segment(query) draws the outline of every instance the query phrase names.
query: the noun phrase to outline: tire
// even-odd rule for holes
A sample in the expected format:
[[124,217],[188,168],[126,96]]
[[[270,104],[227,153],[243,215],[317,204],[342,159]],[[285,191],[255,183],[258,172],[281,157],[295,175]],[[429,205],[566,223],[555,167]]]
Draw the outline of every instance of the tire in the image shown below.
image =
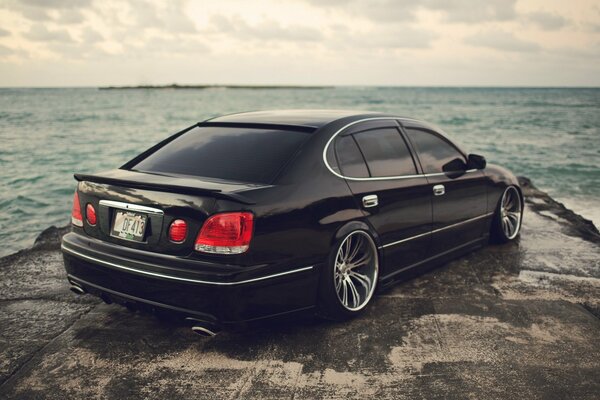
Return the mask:
[[523,213],[523,200],[519,190],[514,186],[508,186],[505,190],[496,208],[491,227],[490,236],[492,242],[499,243],[506,243],[513,240],[518,237],[520,231]]
[[335,320],[343,320],[351,318],[361,313],[369,304],[376,289],[379,272],[379,257],[377,248],[372,238],[365,230],[354,230],[336,242],[321,273],[319,291],[318,314],[322,317]]

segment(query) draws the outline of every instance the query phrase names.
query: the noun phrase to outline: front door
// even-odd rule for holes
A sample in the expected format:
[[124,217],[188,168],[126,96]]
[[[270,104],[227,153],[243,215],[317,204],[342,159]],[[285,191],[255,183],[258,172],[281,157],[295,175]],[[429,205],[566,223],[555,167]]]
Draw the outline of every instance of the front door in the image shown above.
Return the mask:
[[429,129],[412,125],[404,125],[404,129],[409,139],[416,151],[417,157],[428,181],[429,189],[433,196],[433,218],[431,250],[433,254],[441,254],[467,245],[482,238],[486,224],[487,191],[485,177],[481,170],[467,170],[467,156],[440,134]]

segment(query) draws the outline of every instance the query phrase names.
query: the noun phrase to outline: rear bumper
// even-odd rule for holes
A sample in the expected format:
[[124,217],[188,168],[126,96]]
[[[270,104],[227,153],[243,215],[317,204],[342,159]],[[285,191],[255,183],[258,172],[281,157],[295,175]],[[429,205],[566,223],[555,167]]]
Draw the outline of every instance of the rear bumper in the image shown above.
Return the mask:
[[114,302],[136,303],[155,308],[168,310],[180,314],[184,317],[191,317],[224,326],[243,323],[311,309],[315,306],[318,286],[317,265],[292,266],[268,265],[241,267],[202,262],[125,248],[75,233],[69,233],[63,237],[62,249],[65,266],[69,280],[84,288],[87,292],[99,296],[109,296]]

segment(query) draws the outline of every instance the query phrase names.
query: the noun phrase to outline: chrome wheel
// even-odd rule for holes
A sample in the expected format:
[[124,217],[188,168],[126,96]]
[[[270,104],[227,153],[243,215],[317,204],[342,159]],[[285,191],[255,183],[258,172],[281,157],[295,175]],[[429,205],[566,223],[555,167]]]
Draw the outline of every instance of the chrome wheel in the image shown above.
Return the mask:
[[378,260],[377,249],[371,237],[365,231],[355,231],[350,234],[343,240],[338,249],[335,260],[334,275],[335,290],[338,298],[342,306],[348,310],[353,311],[357,311],[365,307],[368,303],[374,292],[378,276]]
[[522,206],[519,194],[516,188],[510,185],[505,191],[502,198],[500,210],[500,219],[502,230],[507,239],[511,240],[516,237],[520,229],[522,210]]

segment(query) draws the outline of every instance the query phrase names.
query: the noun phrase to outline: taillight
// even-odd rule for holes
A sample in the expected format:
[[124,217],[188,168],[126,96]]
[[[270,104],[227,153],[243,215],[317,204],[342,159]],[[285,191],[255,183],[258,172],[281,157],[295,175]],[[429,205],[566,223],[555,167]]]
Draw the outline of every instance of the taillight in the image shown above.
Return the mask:
[[83,227],[83,219],[80,206],[79,197],[77,191],[76,191],[74,195],[73,202],[72,210],[71,221],[74,226]]
[[248,212],[233,212],[214,215],[207,219],[200,231],[195,242],[195,250],[206,253],[221,254],[239,254],[248,250],[253,232],[253,214]]
[[86,206],[86,218],[89,224],[93,226],[94,225],[96,225],[97,219],[96,212],[92,204],[88,203]]
[[187,235],[187,224],[184,220],[178,219],[172,222],[169,228],[168,234],[171,241],[179,243],[184,241]]

